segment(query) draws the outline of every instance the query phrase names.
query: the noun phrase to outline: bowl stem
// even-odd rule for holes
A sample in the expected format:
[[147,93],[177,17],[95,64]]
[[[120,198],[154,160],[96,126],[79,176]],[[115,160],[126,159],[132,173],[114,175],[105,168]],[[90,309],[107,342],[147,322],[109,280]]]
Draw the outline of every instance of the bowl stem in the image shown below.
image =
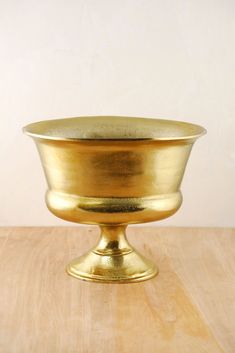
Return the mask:
[[126,237],[126,229],[127,225],[102,225],[100,238],[98,243],[94,248],[84,255],[72,261],[67,268],[67,272],[71,275],[77,278],[89,281],[111,283],[128,283],[137,282],[149,279],[155,276],[158,272],[157,267],[149,260],[140,254],[131,246]]

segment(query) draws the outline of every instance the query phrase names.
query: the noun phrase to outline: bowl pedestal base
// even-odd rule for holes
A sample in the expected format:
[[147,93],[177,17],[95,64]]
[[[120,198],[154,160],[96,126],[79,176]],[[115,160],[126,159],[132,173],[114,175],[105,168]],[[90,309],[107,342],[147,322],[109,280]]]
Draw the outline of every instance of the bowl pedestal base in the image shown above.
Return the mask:
[[157,267],[150,261],[136,251],[129,243],[125,233],[126,225],[114,225],[110,226],[100,226],[101,230],[101,234],[99,242],[94,248],[84,255],[72,261],[67,267],[67,271],[70,275],[83,280],[96,282],[115,283],[128,283],[144,281],[153,277],[158,273]]

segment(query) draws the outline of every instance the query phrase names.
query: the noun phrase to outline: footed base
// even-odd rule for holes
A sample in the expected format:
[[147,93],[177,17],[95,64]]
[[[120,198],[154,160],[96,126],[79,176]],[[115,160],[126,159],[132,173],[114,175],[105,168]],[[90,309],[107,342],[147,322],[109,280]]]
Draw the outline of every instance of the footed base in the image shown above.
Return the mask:
[[157,267],[149,260],[144,257],[132,248],[125,237],[125,227],[121,226],[109,226],[107,227],[101,227],[102,232],[101,234],[101,238],[97,246],[92,250],[86,254],[72,261],[67,267],[68,274],[77,278],[88,281],[110,283],[128,283],[144,281],[153,277],[158,273]]
[[110,255],[99,255],[91,251],[91,252],[72,261],[67,267],[68,274],[77,278],[88,281],[112,283],[127,283],[143,281],[153,277],[159,272],[153,263],[134,251],[124,255],[118,255],[114,256]]

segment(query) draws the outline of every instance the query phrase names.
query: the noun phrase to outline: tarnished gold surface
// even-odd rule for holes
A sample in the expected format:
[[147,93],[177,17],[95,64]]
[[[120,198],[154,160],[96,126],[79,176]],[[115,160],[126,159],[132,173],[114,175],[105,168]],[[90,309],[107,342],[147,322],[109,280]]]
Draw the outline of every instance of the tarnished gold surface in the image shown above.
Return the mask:
[[111,282],[134,282],[143,280],[153,277],[157,272],[156,266],[135,251],[126,240],[125,229],[128,224],[148,222],[163,219],[175,213],[182,203],[180,188],[185,169],[193,144],[197,138],[205,133],[205,129],[197,125],[182,122],[158,119],[119,117],[88,117],[72,118],[44,121],[28,125],[24,128],[24,132],[33,137],[37,146],[48,184],[48,190],[46,194],[46,202],[50,211],[58,217],[69,221],[88,224],[96,224],[101,226],[101,236],[99,244],[87,254],[71,262],[67,269],[69,274],[82,279],[94,281]]

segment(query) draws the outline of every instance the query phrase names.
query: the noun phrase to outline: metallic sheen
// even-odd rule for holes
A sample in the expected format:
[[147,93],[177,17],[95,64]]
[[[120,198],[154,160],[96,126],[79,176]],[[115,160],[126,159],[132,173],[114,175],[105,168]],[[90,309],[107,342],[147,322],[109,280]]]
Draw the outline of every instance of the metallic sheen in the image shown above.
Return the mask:
[[106,117],[86,117],[59,119],[39,122],[28,125],[24,128],[24,132],[33,137],[39,152],[42,164],[48,184],[48,190],[46,194],[46,204],[50,211],[58,217],[68,221],[89,224],[98,224],[102,230],[100,240],[94,248],[86,254],[72,261],[67,268],[69,274],[78,278],[91,281],[119,283],[136,282],[148,279],[156,275],[158,271],[156,266],[136,251],[127,241],[125,231],[128,224],[149,222],[163,219],[172,215],[178,210],[182,202],[180,187],[188,159],[193,145],[197,138],[204,134],[207,130],[200,126],[183,122],[159,119],[104,116]]

